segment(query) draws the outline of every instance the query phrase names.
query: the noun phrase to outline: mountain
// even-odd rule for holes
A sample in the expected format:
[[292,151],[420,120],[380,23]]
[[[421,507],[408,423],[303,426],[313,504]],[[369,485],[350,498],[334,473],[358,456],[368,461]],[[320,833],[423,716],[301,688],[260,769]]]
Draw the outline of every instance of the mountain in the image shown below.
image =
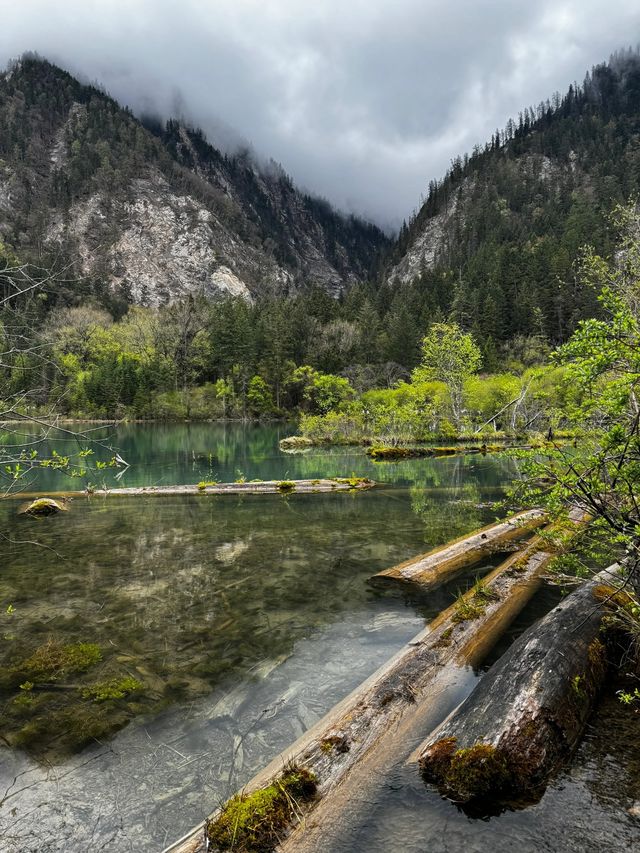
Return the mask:
[[0,237],[25,257],[41,260],[62,255],[76,275],[94,282],[95,290],[106,289],[106,298],[151,305],[164,304],[190,293],[239,295],[249,299],[265,294],[293,294],[306,285],[316,285],[336,296],[352,283],[370,278],[380,252],[389,240],[372,224],[334,211],[327,202],[299,191],[278,165],[261,168],[245,153],[225,155],[208,143],[202,132],[171,120],[165,126],[153,121],[142,122],[96,87],[81,84],[69,74],[45,60],[25,57],[0,76]]
[[619,203],[623,203],[640,191],[640,58],[637,52],[628,51],[614,55],[608,63],[595,67],[581,85],[571,85],[566,95],[524,110],[517,121],[509,121],[504,131],[496,131],[489,143],[463,158],[455,159],[443,180],[430,183],[426,202],[402,231],[386,262],[383,278],[387,304],[413,304],[414,314],[426,319],[451,314],[464,326],[474,331],[485,349],[518,336],[542,336],[554,342],[565,340],[580,318],[596,314],[595,293],[575,287],[575,262],[584,244],[590,244],[605,255],[613,251],[613,231],[608,213]]

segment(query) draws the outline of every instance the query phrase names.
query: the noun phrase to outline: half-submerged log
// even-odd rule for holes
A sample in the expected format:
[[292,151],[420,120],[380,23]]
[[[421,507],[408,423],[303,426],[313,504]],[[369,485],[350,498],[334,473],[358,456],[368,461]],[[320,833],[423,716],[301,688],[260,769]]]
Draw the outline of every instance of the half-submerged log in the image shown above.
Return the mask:
[[[298,480],[264,481],[259,480],[234,483],[203,482],[191,485],[150,486],[123,488],[95,489],[80,491],[52,492],[49,494],[66,498],[86,496],[168,496],[236,494],[261,494],[324,493],[367,490],[377,485],[372,479],[361,477],[350,477],[348,478],[331,478]],[[22,492],[21,498],[33,496]],[[53,500],[47,497],[47,501]]]
[[452,542],[378,573],[375,579],[387,579],[415,583],[426,589],[439,585],[462,569],[472,565],[489,555],[499,552],[506,544],[523,537],[528,532],[542,525],[546,519],[543,510],[534,509],[519,513],[503,521],[485,527]]
[[578,741],[606,670],[606,656],[600,633],[609,598],[616,595],[621,579],[618,565],[613,565],[580,587],[521,636],[480,682],[471,694],[443,725],[436,730],[419,750],[419,764],[426,781],[434,782],[450,797],[459,803],[477,800],[510,800],[514,795],[538,792]]
[[514,444],[507,441],[499,444],[457,444],[449,446],[433,446],[429,445],[404,447],[400,446],[371,446],[366,451],[367,455],[375,462],[393,462],[405,459],[443,457],[480,454],[484,455],[516,450],[540,450],[556,448],[560,445],[556,442],[535,442],[524,444]]
[[470,454],[485,454],[499,452],[509,448],[505,445],[482,445],[434,446],[415,446],[411,447],[393,446],[371,446],[366,451],[367,455],[376,462],[393,461],[400,461],[404,459],[452,456]]

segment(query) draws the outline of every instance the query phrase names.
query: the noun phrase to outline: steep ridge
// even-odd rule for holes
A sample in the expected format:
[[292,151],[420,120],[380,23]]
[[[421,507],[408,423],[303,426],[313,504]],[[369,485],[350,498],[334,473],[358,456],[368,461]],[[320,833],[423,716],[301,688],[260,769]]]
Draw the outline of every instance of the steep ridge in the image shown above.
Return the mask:
[[389,242],[375,225],[337,213],[325,202],[300,192],[279,166],[261,168],[245,153],[225,155],[206,142],[203,133],[170,120],[165,127],[148,121],[143,123],[97,88],[81,84],[69,74],[45,60],[25,57],[0,76],[0,238],[28,257],[60,253],[71,262],[75,274],[105,283],[112,296],[142,304],[159,305],[188,294],[258,296],[267,293],[291,294],[304,285],[317,285],[336,295],[352,283],[370,277],[379,253]]
[[575,292],[573,266],[583,244],[591,244],[605,254],[612,250],[608,212],[640,191],[640,58],[637,52],[625,51],[593,69],[580,86],[573,84],[562,99],[559,95],[521,113],[517,122],[510,120],[504,131],[496,131],[484,148],[476,147],[471,155],[455,159],[443,180],[430,182],[426,201],[402,232],[387,260],[383,280],[390,293],[388,298],[415,305],[422,316],[452,313],[461,324],[477,333],[478,340],[506,341],[518,335],[535,335],[557,341],[565,339],[580,318],[596,313],[595,293]]

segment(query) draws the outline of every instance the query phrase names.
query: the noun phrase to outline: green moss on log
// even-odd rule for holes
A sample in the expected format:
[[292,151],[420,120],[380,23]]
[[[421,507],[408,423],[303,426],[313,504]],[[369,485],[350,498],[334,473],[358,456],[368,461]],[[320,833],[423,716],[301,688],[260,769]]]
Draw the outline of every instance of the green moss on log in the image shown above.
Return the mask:
[[463,802],[494,795],[505,789],[511,781],[511,776],[506,759],[494,746],[479,742],[467,748],[456,749],[457,741],[455,737],[445,737],[430,746],[428,760],[423,760],[421,767],[424,778],[428,781],[436,783],[451,798]]
[[346,478],[332,478],[332,481],[340,485],[348,485],[352,489],[357,489],[366,488],[374,484],[369,478],[353,476]]
[[484,614],[489,603],[499,600],[499,595],[496,590],[482,581],[478,581],[472,591],[472,595],[468,596],[462,595],[457,599],[451,621],[456,624],[480,618]]
[[214,480],[208,481],[200,481],[197,485],[198,490],[203,491],[208,487],[212,487],[218,485],[218,482]]
[[317,783],[315,775],[306,769],[292,765],[285,770],[284,774],[269,785],[249,794],[238,794],[226,803],[218,817],[208,823],[206,830],[210,850],[223,851],[232,850],[236,853],[271,853],[276,847],[285,832],[299,813],[301,804],[315,798]]
[[393,446],[389,447],[385,446],[374,446],[367,449],[366,454],[375,461],[392,461],[423,456],[430,456],[432,453],[430,448],[410,448]]
[[440,784],[442,784],[451,762],[452,757],[456,751],[457,737],[446,737],[440,739],[429,748],[429,758],[428,762],[423,762],[422,767],[423,774],[426,780]]
[[437,641],[434,645],[437,648],[445,648],[450,646],[453,632],[453,626],[448,626],[442,633]]
[[477,743],[470,747],[458,750],[452,755],[449,766],[444,776],[443,783],[448,793],[456,799],[464,801],[485,797],[505,789],[509,785],[510,775],[505,757],[493,746],[488,744]]
[[323,753],[328,754],[332,752],[335,752],[339,754],[344,754],[350,751],[350,745],[347,738],[345,736],[337,735],[333,735],[325,738],[320,742],[320,747]]
[[314,443],[312,440],[303,436],[290,436],[280,440],[279,445],[282,450],[297,450],[306,449],[312,447]]

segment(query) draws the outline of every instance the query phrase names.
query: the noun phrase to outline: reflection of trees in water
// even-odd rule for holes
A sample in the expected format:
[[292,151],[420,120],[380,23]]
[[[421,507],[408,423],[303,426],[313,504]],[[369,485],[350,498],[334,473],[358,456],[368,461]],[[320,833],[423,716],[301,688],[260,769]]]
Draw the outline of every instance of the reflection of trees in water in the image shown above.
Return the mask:
[[[132,717],[207,693],[224,679],[244,677],[262,662],[288,657],[296,641],[316,628],[330,623],[346,610],[367,607],[371,594],[365,579],[395,561],[398,550],[417,552],[421,546],[406,528],[408,501],[380,492],[375,495],[353,494],[277,498],[253,496],[216,500],[203,499],[95,500],[86,505],[77,500],[71,512],[38,527],[38,537],[44,545],[55,545],[65,559],[61,562],[52,551],[15,547],[6,557],[0,590],[3,600],[14,602],[15,614],[3,616],[5,632],[10,626],[12,638],[1,647],[0,663],[6,666],[22,660],[51,639],[63,644],[89,640],[100,645],[103,660],[63,686],[32,708],[24,708],[4,720],[5,737],[48,714],[79,706],[122,724]],[[97,707],[81,699],[80,687],[126,674],[134,676],[145,684],[141,693]],[[56,732],[39,732],[33,746],[43,753],[56,744]],[[21,693],[11,689],[2,698],[11,704]],[[72,724],[64,748],[73,747]]]
[[439,495],[435,497],[419,486],[411,486],[411,504],[413,512],[419,517],[424,527],[424,541],[434,545],[445,544],[448,540],[453,539],[485,524],[487,517],[491,517],[491,512],[481,506],[481,491],[475,483],[468,483],[447,490],[446,496]]
[[416,475],[410,489],[412,511],[420,518],[424,528],[425,542],[435,545],[442,544],[492,521],[496,515],[496,510],[491,507],[493,503],[500,500],[504,493],[502,484],[510,482],[517,476],[517,461],[506,457],[492,457],[489,465],[478,464],[476,457],[459,456],[443,460],[429,460],[431,464],[425,467],[420,477]]

